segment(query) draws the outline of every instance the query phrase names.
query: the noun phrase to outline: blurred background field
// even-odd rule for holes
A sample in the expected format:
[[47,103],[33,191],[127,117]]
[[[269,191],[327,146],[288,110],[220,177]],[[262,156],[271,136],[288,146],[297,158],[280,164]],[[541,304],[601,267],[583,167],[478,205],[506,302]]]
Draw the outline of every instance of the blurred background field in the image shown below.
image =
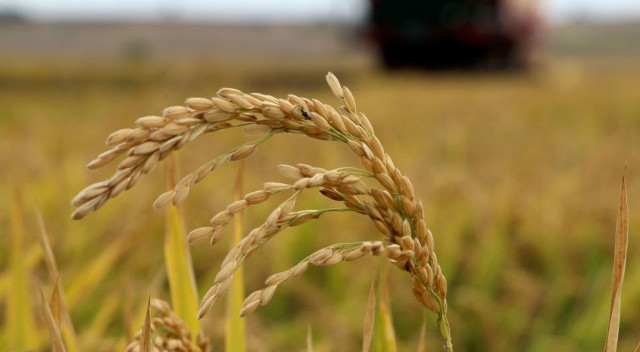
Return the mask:
[[[127,315],[142,316],[148,295],[168,298],[163,259],[164,213],[150,207],[165,186],[162,168],[157,169],[140,184],[83,221],[71,222],[69,200],[84,186],[110,176],[113,167],[90,173],[83,166],[104,149],[103,140],[113,130],[131,126],[136,117],[154,114],[191,96],[211,97],[220,86],[284,96],[290,92],[336,104],[322,78],[332,70],[354,93],[360,110],[366,112],[397,166],[412,179],[435,237],[440,262],[449,283],[449,314],[455,346],[461,351],[598,351],[604,340],[610,295],[613,239],[621,176],[625,163],[629,163],[630,240],[627,273],[622,299],[621,351],[632,350],[640,337],[640,240],[640,202],[638,169],[640,158],[640,25],[633,22],[610,24],[567,24],[549,29],[534,66],[524,72],[382,71],[371,47],[362,41],[357,31],[347,25],[245,25],[86,23],[0,23],[0,229],[0,296],[4,297],[16,279],[10,273],[12,218],[21,218],[16,199],[23,201],[24,258],[30,290],[25,297],[39,318],[37,288],[47,282],[37,243],[35,205],[42,209],[83,351],[114,351],[138,326],[127,326]],[[314,269],[278,290],[272,302],[247,319],[250,351],[287,351],[304,349],[307,325],[312,326],[316,351],[359,351],[366,297],[377,259],[364,259],[361,265],[342,264],[324,270]],[[328,216],[322,220],[291,229],[247,263],[245,283],[249,291],[257,289],[268,275],[291,266],[310,252],[344,238],[378,238],[373,226],[357,217]],[[300,136],[276,136],[246,162],[245,191],[257,189],[262,182],[282,180],[275,166],[280,163],[306,163],[329,168],[357,161],[337,151],[345,146],[309,140]],[[229,164],[194,188],[185,204],[187,230],[205,225],[210,217],[232,201],[232,182],[237,166]],[[402,274],[391,269],[390,292],[399,351],[416,350],[423,315]],[[183,174],[249,137],[233,132],[206,136],[178,154],[179,167]],[[191,248],[200,295],[212,282],[229,242],[227,238],[214,247],[199,243]],[[222,350],[224,305],[220,303],[202,323],[217,350]],[[0,346],[10,346],[11,334],[5,327],[11,308],[4,298],[0,307]],[[245,226],[259,225],[269,209],[263,206],[248,211]],[[38,318],[34,350],[46,350],[47,335]],[[427,330],[427,351],[439,351],[441,342],[430,324]],[[300,207],[318,207],[326,203],[321,197],[307,194]]]

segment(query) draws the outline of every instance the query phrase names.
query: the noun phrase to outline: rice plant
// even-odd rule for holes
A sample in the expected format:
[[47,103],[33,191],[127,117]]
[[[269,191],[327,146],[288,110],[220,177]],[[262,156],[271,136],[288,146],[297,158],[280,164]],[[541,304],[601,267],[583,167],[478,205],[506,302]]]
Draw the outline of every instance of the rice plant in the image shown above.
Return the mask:
[[[260,93],[246,93],[230,88],[222,88],[214,98],[188,98],[183,106],[172,106],[164,109],[162,116],[145,116],[136,120],[136,127],[118,130],[107,137],[109,149],[87,165],[90,170],[104,166],[124,155],[113,177],[85,188],[71,202],[76,209],[71,218],[80,219],[103,206],[108,200],[131,188],[161,161],[202,135],[227,129],[240,128],[251,134],[260,134],[259,138],[234,148],[228,152],[214,158],[184,177],[170,190],[159,196],[153,205],[159,208],[172,203],[175,207],[185,199],[192,187],[225,163],[245,159],[274,135],[284,133],[301,134],[317,140],[342,143],[361,160],[362,168],[350,166],[329,170],[304,164],[278,166],[281,172],[290,182],[265,182],[263,188],[246,194],[211,218],[210,225],[193,230],[187,237],[190,243],[208,239],[212,245],[219,241],[233,218],[250,206],[265,202],[274,194],[289,193],[289,197],[275,208],[261,225],[253,229],[233,247],[222,261],[221,268],[207,293],[201,299],[198,317],[202,318],[216,301],[228,291],[236,272],[245,259],[282,231],[320,217],[326,213],[341,212],[368,217],[380,234],[370,241],[337,243],[316,251],[288,270],[274,274],[265,280],[265,288],[252,293],[245,298],[240,315],[245,316],[270,301],[279,285],[304,273],[309,266],[329,266],[344,261],[352,261],[366,255],[382,255],[396,267],[407,274],[412,292],[419,303],[437,315],[437,328],[443,340],[445,350],[453,350],[447,314],[447,283],[436,257],[433,236],[424,219],[423,204],[416,197],[412,183],[399,169],[385,150],[367,116],[358,110],[353,94],[330,72],[326,77],[329,87],[342,105],[335,108],[318,100],[290,95],[282,99]],[[340,204],[332,208],[295,210],[296,199],[310,189],[318,189],[321,195]]]
[[[447,282],[438,263],[433,236],[424,219],[423,203],[416,197],[411,180],[399,170],[385,150],[367,116],[358,110],[353,94],[330,73],[326,77],[330,89],[342,104],[337,108],[317,100],[291,95],[281,99],[261,93],[246,93],[230,88],[222,88],[214,98],[188,98],[183,105],[165,108],[161,116],[145,116],[136,120],[136,127],[118,130],[107,137],[109,149],[87,165],[89,169],[99,168],[123,156],[113,177],[85,188],[71,202],[76,209],[71,218],[80,219],[103,206],[108,200],[131,188],[161,161],[202,135],[228,129],[240,128],[259,138],[233,148],[209,161],[171,185],[171,189],[160,195],[153,204],[157,208],[168,206],[173,238],[177,238],[181,224],[177,208],[195,185],[224,164],[245,159],[254,153],[260,145],[276,134],[300,134],[317,140],[342,143],[361,160],[361,167],[347,166],[329,170],[305,164],[281,165],[277,168],[288,182],[265,182],[262,188],[242,195],[236,186],[235,201],[211,217],[210,224],[191,231],[185,241],[191,243],[207,240],[213,245],[220,241],[228,226],[236,220],[235,239],[209,289],[201,298],[198,310],[182,310],[182,316],[173,311],[169,303],[154,299],[149,303],[156,316],[152,319],[148,307],[146,321],[128,349],[132,351],[147,351],[153,346],[158,349],[208,350],[208,342],[197,331],[197,323],[188,323],[191,319],[204,317],[217,300],[229,292],[245,260],[282,231],[319,218],[328,213],[346,213],[368,217],[379,234],[368,241],[336,243],[313,252],[289,269],[269,276],[261,289],[249,294],[239,308],[230,303],[229,309],[244,317],[270,302],[279,286],[300,276],[311,266],[327,266],[368,256],[379,256],[407,274],[412,292],[418,302],[437,317],[437,330],[442,338],[444,351],[453,351],[453,346],[447,312]],[[621,307],[621,289],[624,276],[628,241],[628,213],[626,197],[626,179],[623,178],[620,208],[616,237],[612,295],[605,349],[612,352],[617,349]],[[378,344],[394,346],[393,329],[389,330],[390,316],[382,276],[380,272],[378,282],[373,284],[367,302],[363,335],[363,352]],[[267,202],[273,195],[289,194],[285,201],[275,207],[261,225],[240,236],[240,217],[246,208]],[[295,209],[298,198],[316,188],[322,196],[336,202],[336,207],[318,209]],[[55,292],[43,311],[48,324],[61,325],[56,308],[64,301]],[[60,346],[63,334],[50,328],[53,346]],[[172,281],[177,282],[190,275],[188,264]],[[314,349],[310,328],[307,337],[307,350]],[[188,255],[176,262],[189,262]],[[425,348],[421,336],[419,350]]]

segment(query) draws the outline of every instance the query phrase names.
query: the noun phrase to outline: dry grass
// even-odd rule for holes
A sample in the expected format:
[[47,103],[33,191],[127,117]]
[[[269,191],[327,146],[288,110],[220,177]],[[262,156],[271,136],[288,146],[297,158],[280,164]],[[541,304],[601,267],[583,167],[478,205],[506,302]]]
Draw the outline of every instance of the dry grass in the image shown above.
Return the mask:
[[[77,337],[76,333],[68,307],[62,284],[61,276],[46,230],[43,218],[39,209],[36,209],[36,220],[38,225],[39,241],[41,247],[44,254],[44,262],[47,269],[49,282],[53,283],[53,290],[50,302],[51,309],[55,318],[55,325],[59,331],[59,334],[64,337],[67,342],[68,350],[72,352],[79,351]],[[45,318],[48,319],[48,313],[45,309],[44,314]],[[51,334],[54,332],[50,331],[50,335],[52,338],[57,336]],[[53,328],[49,326],[50,330]]]

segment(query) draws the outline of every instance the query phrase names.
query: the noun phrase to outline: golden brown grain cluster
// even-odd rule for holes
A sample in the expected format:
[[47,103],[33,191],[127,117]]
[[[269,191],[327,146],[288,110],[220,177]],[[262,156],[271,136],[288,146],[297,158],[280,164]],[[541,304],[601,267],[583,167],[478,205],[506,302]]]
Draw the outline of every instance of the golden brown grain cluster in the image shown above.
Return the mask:
[[[259,93],[244,93],[236,89],[222,88],[214,98],[188,98],[183,106],[167,107],[161,116],[149,116],[138,119],[136,128],[116,131],[108,137],[107,144],[112,148],[98,157],[87,166],[91,169],[105,165],[121,154],[126,154],[112,178],[87,187],[71,202],[76,208],[72,218],[78,219],[99,208],[109,199],[132,187],[142,175],[149,172],[157,163],[202,134],[230,128],[243,127],[247,133],[258,133],[262,136],[213,159],[187,175],[171,190],[160,195],[153,205],[160,207],[169,203],[180,204],[194,185],[226,162],[244,159],[253,153],[261,143],[278,133],[298,133],[315,139],[345,143],[359,158],[363,168],[347,167],[330,170],[303,164],[279,166],[279,170],[290,182],[266,182],[263,188],[249,193],[212,217],[210,226],[199,228],[190,233],[188,240],[193,242],[209,238],[212,244],[217,242],[234,216],[248,207],[264,202],[276,193],[291,192],[291,196],[272,211],[263,224],[253,229],[226,255],[212,286],[202,299],[199,315],[203,316],[218,298],[228,290],[236,270],[246,257],[285,228],[302,224],[327,212],[349,212],[367,216],[383,236],[384,241],[339,244],[325,248],[311,255],[290,270],[273,275],[265,282],[266,288],[246,297],[242,314],[247,314],[268,302],[279,284],[304,272],[309,265],[330,265],[368,254],[385,254],[395,266],[409,274],[413,294],[420,303],[438,315],[439,330],[445,340],[445,347],[451,348],[449,328],[446,316],[447,283],[434,250],[434,239],[424,220],[422,202],[417,199],[412,183],[396,166],[383,147],[366,115],[358,111],[353,94],[330,73],[326,77],[332,93],[343,103],[337,109],[320,101],[291,95],[279,98]],[[301,192],[316,187],[323,196],[341,204],[337,208],[295,210],[295,203]]]
[[[172,311],[171,307],[167,302],[157,299],[150,300],[150,308],[157,314],[149,323],[150,333],[150,346],[152,351],[159,352],[206,352],[210,351],[209,341],[201,334],[198,334],[194,340],[185,323]],[[144,334],[144,328],[135,335],[135,340],[128,345],[126,351],[129,352],[140,352],[143,336]]]

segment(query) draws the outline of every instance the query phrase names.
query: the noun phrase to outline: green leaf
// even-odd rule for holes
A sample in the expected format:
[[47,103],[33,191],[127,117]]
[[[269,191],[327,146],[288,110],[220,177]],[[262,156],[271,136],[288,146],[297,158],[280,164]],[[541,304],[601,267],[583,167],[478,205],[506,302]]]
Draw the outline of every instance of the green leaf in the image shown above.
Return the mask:
[[[164,242],[165,266],[169,283],[172,307],[175,312],[186,324],[194,337],[200,332],[200,323],[197,318],[198,306],[198,300],[197,289],[195,281],[189,247],[187,242],[183,218],[179,206],[170,205],[167,210],[167,229]],[[167,175],[169,188],[175,187],[176,172],[175,157],[171,156],[167,159]]]
[[6,315],[5,320],[7,335],[7,339],[9,350],[27,350],[35,347],[37,341],[34,320],[31,309],[30,289],[28,284],[27,275],[27,270],[24,260],[24,243],[25,241],[23,223],[23,205],[20,193],[16,191],[11,207],[11,222],[12,226],[11,247],[9,263],[10,277],[10,285],[7,290]]
[[314,351],[313,344],[313,338],[311,325],[308,325],[307,328],[306,344],[307,352],[312,352]]
[[[39,263],[42,258],[42,248],[38,245],[32,245],[27,248],[23,255],[24,255],[23,265],[24,265],[27,271],[29,271],[35,266]],[[12,273],[9,271],[5,271],[0,274],[0,296],[4,296],[12,285]]]
[[131,239],[137,236],[126,233],[120,239],[101,251],[97,258],[85,266],[72,280],[65,291],[66,293],[66,300],[69,310],[73,310],[80,300],[88,296],[104,279],[111,271],[113,267],[116,263],[126,251],[132,243]]
[[387,280],[388,268],[386,258],[381,257],[381,267],[378,276],[378,281],[376,289],[376,307],[375,318],[374,341],[374,351],[379,352],[397,352],[397,348],[391,308],[389,300],[389,293]]

